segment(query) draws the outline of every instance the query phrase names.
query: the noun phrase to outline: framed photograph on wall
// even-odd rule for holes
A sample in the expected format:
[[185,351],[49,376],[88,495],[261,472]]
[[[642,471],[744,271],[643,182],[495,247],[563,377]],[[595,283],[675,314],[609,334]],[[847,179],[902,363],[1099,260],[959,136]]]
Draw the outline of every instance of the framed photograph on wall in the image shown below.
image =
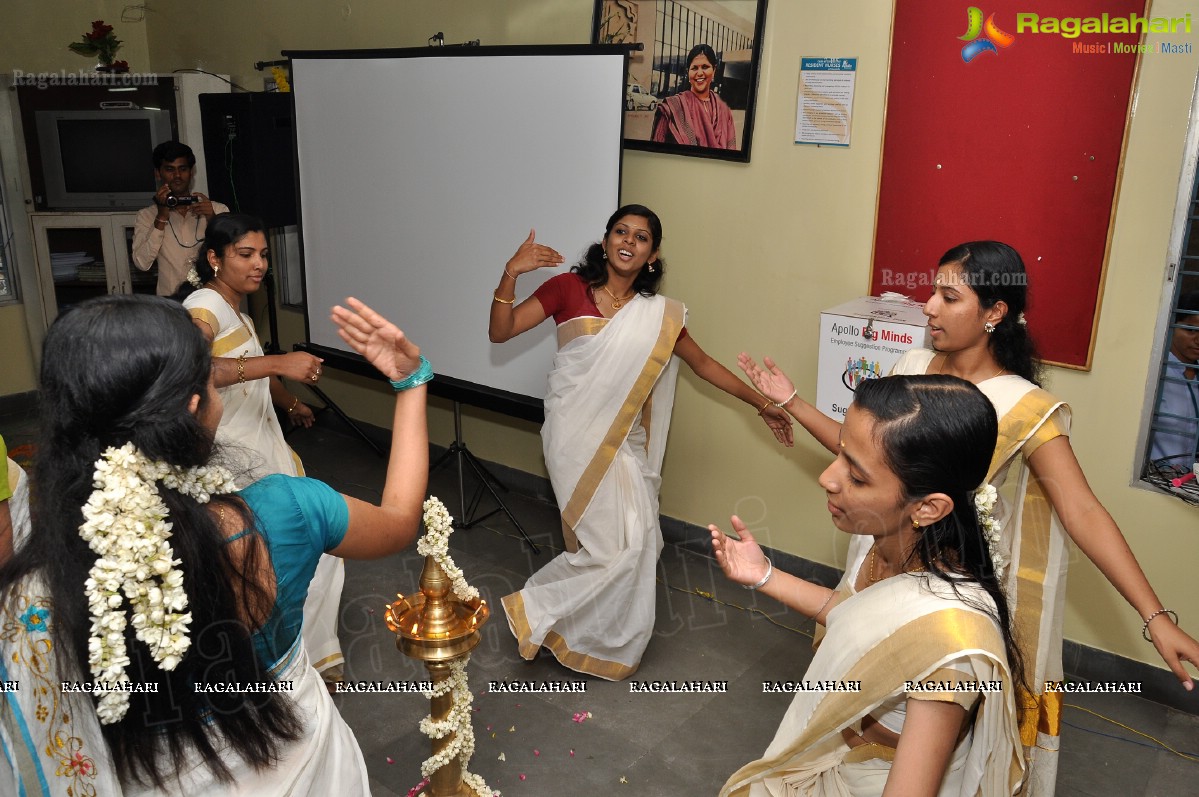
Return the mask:
[[631,52],[625,94],[624,144],[625,148],[749,162],[766,0],[596,0],[593,41],[600,44],[642,44],[642,49]]

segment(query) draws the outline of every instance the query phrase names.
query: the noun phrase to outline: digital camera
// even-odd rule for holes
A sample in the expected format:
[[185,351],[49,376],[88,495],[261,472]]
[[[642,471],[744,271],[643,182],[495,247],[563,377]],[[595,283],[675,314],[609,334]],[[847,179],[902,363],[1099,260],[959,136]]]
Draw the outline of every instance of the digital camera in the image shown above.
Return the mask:
[[165,201],[166,206],[171,207],[175,207],[183,205],[191,205],[199,202],[200,198],[193,195],[180,195],[168,194]]

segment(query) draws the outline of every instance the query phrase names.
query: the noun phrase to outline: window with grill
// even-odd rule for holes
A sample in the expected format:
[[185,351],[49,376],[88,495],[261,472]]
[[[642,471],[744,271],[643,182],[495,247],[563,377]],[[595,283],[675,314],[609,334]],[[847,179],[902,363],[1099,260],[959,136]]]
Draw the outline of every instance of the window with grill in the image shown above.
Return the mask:
[[6,183],[3,178],[2,166],[0,166],[0,305],[12,304],[18,301],[17,288],[15,282],[16,269],[13,258],[14,250],[11,225],[8,213],[8,206],[5,190]]
[[1199,173],[1195,170],[1199,152],[1199,117],[1193,114],[1187,146],[1187,157],[1175,220],[1170,271],[1163,314],[1167,317],[1157,365],[1157,378],[1146,430],[1145,455],[1141,476],[1143,481],[1199,506],[1199,481],[1196,477],[1196,461],[1199,456]]

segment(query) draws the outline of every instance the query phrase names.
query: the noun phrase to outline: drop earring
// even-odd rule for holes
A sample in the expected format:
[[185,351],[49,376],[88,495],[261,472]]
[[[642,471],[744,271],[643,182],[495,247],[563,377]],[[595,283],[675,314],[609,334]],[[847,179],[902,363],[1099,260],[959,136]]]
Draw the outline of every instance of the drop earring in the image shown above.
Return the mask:
[[654,265],[651,261],[647,266],[649,273],[654,273],[655,271]]

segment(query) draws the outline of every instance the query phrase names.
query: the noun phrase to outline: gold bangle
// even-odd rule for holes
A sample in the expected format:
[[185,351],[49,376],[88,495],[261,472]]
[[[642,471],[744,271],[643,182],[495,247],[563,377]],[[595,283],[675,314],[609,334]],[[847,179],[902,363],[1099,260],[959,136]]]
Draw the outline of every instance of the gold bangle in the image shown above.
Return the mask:
[[771,400],[767,399],[766,403],[756,412],[760,417],[764,411],[774,403]]
[[298,397],[295,397],[293,402],[291,406],[286,411],[289,415],[293,413],[298,405],[299,401],[300,401]]
[[517,275],[514,275],[508,271],[509,270],[505,267],[503,272],[515,282],[517,279]]
[[499,297],[497,293],[493,293],[493,301],[503,304],[510,305],[515,302],[515,296],[511,299],[504,299]]
[[815,614],[811,615],[812,619],[818,617],[820,613],[824,611],[828,606],[831,601],[836,594],[836,589],[831,589],[828,597],[820,607]]
[[243,384],[246,382],[245,371],[245,366],[246,354],[243,353],[237,357],[238,384]]

